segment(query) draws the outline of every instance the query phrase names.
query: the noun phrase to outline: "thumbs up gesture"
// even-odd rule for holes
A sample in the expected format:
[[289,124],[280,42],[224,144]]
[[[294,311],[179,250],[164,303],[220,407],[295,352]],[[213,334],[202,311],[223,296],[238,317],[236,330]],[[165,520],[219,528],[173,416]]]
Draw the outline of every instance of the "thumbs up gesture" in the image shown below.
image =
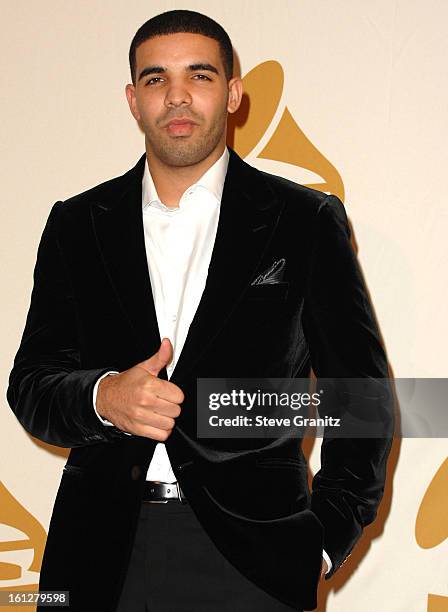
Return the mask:
[[173,349],[169,338],[163,338],[158,351],[154,355],[117,375],[104,377],[99,383],[96,404],[97,411],[103,418],[108,420],[121,430],[136,435],[146,437],[163,442],[170,436],[175,424],[175,420],[181,413],[180,405],[184,400],[184,395],[181,389],[173,383],[158,378],[159,372],[172,360]]

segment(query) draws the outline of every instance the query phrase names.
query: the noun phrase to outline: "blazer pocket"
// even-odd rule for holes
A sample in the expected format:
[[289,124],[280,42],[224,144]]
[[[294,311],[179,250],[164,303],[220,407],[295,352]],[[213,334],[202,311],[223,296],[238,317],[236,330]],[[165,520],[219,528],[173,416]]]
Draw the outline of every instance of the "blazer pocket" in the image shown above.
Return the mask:
[[289,287],[289,282],[285,281],[283,281],[273,284],[269,284],[249,285],[244,295],[243,300],[259,301],[257,300],[265,301],[282,301],[287,299]]

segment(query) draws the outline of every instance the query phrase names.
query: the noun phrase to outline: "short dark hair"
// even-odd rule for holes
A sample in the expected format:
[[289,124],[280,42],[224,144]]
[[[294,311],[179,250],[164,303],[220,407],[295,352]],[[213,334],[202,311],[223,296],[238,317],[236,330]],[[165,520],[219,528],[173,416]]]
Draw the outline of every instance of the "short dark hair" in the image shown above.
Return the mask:
[[144,42],[156,36],[178,33],[190,33],[201,34],[215,40],[219,43],[220,53],[227,80],[231,79],[233,75],[233,53],[232,44],[230,39],[224,28],[211,18],[198,12],[187,10],[172,10],[160,14],[146,21],[137,31],[131,43],[129,53],[129,61],[132,81],[135,86],[136,82],[136,51],[138,46]]

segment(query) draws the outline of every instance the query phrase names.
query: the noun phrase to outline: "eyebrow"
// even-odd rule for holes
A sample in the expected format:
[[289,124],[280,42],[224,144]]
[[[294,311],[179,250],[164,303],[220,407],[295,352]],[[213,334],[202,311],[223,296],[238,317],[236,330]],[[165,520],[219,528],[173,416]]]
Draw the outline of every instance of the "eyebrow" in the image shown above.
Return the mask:
[[[214,66],[208,63],[196,63],[188,66],[184,69],[188,72],[199,71],[207,71],[212,72],[219,75],[218,69]],[[149,75],[154,74],[162,74],[167,72],[167,68],[160,66],[154,65],[146,67],[142,70],[138,78],[139,82],[143,78]]]

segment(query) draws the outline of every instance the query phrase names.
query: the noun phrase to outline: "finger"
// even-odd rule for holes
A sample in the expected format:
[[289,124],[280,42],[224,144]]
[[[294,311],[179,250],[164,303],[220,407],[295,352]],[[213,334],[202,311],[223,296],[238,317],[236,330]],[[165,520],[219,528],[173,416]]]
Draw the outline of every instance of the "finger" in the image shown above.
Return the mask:
[[171,417],[159,414],[155,412],[151,411],[146,411],[142,413],[140,412],[133,420],[133,425],[138,427],[139,426],[149,426],[157,429],[166,430],[172,430],[175,425],[175,419]]
[[163,338],[158,351],[153,355],[149,358],[136,365],[142,368],[149,373],[155,375],[153,376],[158,376],[159,372],[172,360],[173,356],[173,348],[169,339],[170,338]]
[[149,438],[157,441],[162,442],[166,441],[171,434],[172,430],[168,430],[160,429],[150,426],[139,426],[136,430],[136,435]]
[[177,418],[181,413],[181,407],[176,403],[157,397],[151,408],[152,411],[160,415],[169,417],[173,418]]
[[176,404],[181,404],[184,400],[184,393],[177,385],[169,381],[148,376],[148,379],[144,386],[140,391],[142,396],[140,401],[143,403],[150,406],[155,402],[157,398]]
[[150,405],[141,405],[133,408],[128,414],[128,418],[134,423],[147,424],[165,429],[168,418],[171,427],[174,427],[174,419],[178,417],[181,412],[180,406],[159,398],[155,398]]

